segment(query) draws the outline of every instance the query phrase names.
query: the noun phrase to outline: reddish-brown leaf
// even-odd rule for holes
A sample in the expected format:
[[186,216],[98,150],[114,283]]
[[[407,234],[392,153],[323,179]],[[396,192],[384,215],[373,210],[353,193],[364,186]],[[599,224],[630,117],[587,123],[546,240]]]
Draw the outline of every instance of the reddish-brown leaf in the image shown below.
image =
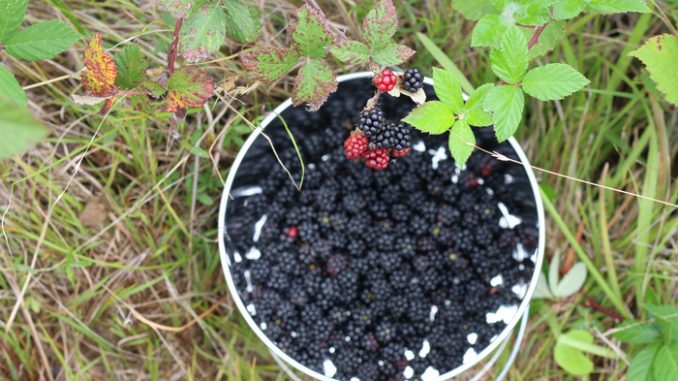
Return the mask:
[[111,55],[103,51],[101,33],[97,33],[90,41],[84,53],[83,59],[86,69],[81,75],[82,83],[85,90],[91,95],[99,97],[111,97],[118,93],[118,89],[115,84],[117,73],[116,65]]

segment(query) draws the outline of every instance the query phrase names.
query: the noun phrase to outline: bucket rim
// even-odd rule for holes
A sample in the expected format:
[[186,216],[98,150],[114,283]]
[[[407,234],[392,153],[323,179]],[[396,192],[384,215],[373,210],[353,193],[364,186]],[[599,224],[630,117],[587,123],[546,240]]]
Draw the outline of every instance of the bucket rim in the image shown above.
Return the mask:
[[[265,117],[257,128],[249,136],[239,151],[231,166],[222,194],[219,211],[218,232],[219,236],[218,240],[221,265],[229,290],[240,313],[249,326],[270,351],[297,370],[320,381],[337,381],[336,379],[328,377],[313,370],[300,363],[280,349],[268,337],[257,324],[249,313],[238,292],[230,268],[230,259],[227,253],[224,241],[226,224],[226,213],[230,192],[238,169],[250,148],[265,128],[288,108],[292,105],[292,99],[288,98]],[[520,160],[529,180],[536,206],[538,219],[539,239],[536,256],[535,269],[524,296],[512,320],[492,342],[476,355],[474,360],[460,365],[454,369],[439,375],[436,381],[444,381],[461,374],[479,364],[493,352],[513,331],[523,316],[531,301],[537,285],[544,259],[545,251],[545,236],[546,230],[544,210],[538,183],[526,155],[515,138],[511,137],[507,140]],[[359,79],[370,78],[375,75],[369,71],[341,75],[336,78],[338,83]],[[425,77],[424,83],[433,87],[433,78]],[[469,97],[465,93],[463,98]]]

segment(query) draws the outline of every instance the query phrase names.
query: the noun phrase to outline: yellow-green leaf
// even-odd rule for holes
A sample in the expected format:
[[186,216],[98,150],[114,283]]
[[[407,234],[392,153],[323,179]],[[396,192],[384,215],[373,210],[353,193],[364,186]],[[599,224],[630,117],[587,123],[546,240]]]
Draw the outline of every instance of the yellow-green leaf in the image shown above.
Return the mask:
[[646,66],[652,80],[657,83],[658,89],[666,96],[667,100],[675,105],[678,105],[678,72],[676,68],[678,64],[678,38],[672,35],[664,34],[651,38],[640,48],[629,54],[640,59]]

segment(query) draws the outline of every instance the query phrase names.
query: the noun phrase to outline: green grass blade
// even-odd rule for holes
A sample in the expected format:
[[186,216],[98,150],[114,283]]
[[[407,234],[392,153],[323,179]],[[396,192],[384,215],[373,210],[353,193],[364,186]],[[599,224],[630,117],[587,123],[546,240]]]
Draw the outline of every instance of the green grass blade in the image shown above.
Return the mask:
[[544,205],[549,213],[580,259],[586,266],[591,275],[610,301],[625,318],[631,319],[632,315],[623,302],[612,290],[594,264],[588,257],[574,236],[565,223],[545,192],[540,187],[540,192],[542,196]]
[[463,90],[468,94],[473,94],[474,88],[463,73],[461,71],[447,55],[430,39],[425,35],[421,33],[417,33],[417,36],[420,41],[443,68],[453,74],[460,84]]

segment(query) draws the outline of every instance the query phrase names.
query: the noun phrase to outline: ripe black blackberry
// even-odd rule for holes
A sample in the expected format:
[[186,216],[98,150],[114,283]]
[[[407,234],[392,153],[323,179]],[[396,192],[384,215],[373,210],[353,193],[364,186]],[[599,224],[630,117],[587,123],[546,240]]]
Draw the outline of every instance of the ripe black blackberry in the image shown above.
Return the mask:
[[401,122],[397,123],[389,123],[388,128],[393,131],[392,138],[392,144],[391,148],[397,151],[400,151],[411,147],[411,140],[410,127]]
[[375,107],[370,110],[365,110],[360,113],[358,117],[357,126],[368,138],[372,138],[377,136],[382,130],[384,125],[384,114],[380,107]]
[[423,87],[424,83],[423,84],[424,77],[418,69],[410,68],[405,71],[403,78],[402,85],[404,89],[408,91],[413,93],[417,91]]

